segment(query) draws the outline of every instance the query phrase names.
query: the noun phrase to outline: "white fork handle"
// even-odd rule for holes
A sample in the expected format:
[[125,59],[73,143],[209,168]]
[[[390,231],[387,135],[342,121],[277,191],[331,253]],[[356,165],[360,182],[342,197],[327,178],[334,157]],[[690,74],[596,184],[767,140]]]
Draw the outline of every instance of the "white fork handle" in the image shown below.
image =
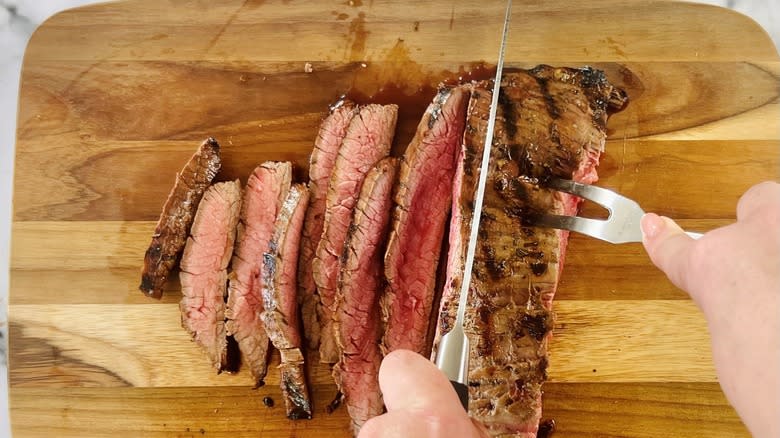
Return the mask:
[[689,232],[685,232],[688,236],[694,239],[698,239],[702,237],[704,235],[701,233]]

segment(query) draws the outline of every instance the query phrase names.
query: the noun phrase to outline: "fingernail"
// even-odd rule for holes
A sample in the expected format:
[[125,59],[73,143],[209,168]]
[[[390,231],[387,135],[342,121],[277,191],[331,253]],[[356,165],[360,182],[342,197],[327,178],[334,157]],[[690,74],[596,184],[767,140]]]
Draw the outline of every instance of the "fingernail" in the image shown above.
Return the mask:
[[651,239],[657,236],[664,225],[663,221],[661,217],[653,213],[647,213],[641,218],[640,225],[641,230],[644,238]]

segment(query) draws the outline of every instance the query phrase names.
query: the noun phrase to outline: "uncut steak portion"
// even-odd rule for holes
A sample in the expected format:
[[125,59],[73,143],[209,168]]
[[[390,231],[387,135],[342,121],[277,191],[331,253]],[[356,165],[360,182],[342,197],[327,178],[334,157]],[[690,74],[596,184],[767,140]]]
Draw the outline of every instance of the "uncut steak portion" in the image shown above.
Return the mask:
[[378,380],[378,374],[382,356],[379,345],[382,329],[380,317],[379,298],[384,285],[382,268],[384,251],[392,204],[392,195],[398,166],[396,158],[384,158],[367,175],[364,181],[344,249],[336,298],[334,321],[337,343],[341,351],[340,361],[334,367],[333,374],[351,417],[353,431],[356,436],[364,423],[369,419],[383,413],[383,402]]
[[304,364],[296,292],[296,281],[301,231],[309,197],[308,189],[302,184],[295,184],[290,188],[288,196],[283,203],[276,221],[275,230],[267,251],[263,255],[263,265],[262,269],[263,281],[262,295],[264,310],[261,316],[273,345],[281,352],[281,362],[279,366],[281,373],[280,385],[285,401],[287,417],[291,419],[310,419],[312,414],[312,407],[304,370]]
[[[625,93],[608,82],[602,72],[588,68],[574,69],[540,66],[531,70],[508,74],[503,78],[490,165],[465,325],[471,348],[469,367],[470,414],[485,425],[492,436],[536,437],[541,413],[541,385],[546,378],[548,338],[553,325],[552,302],[562,267],[568,232],[527,226],[527,219],[539,211],[571,215],[578,207],[577,198],[540,187],[539,183],[552,176],[591,182],[596,180],[595,168],[605,143],[608,111],[621,108],[626,100]],[[482,82],[473,88],[464,138],[462,187],[458,205],[459,215],[453,215],[452,233],[457,235],[448,262],[448,269],[461,269],[473,210],[472,203],[490,109],[492,82]],[[439,335],[447,331],[454,320],[463,272],[448,272],[439,324]]]
[[320,361],[326,363],[336,363],[339,358],[333,325],[334,304],[339,272],[339,259],[342,254],[345,240],[363,180],[368,172],[379,160],[389,155],[396,124],[398,107],[394,105],[381,105],[371,104],[360,108],[359,112],[350,123],[338,154],[329,183],[324,220],[323,231],[313,263],[313,273],[320,301],[318,309],[321,326],[320,351]]
[[213,138],[209,138],[200,145],[198,150],[176,176],[175,183],[164,205],[149,247],[145,253],[141,284],[138,288],[147,295],[156,298],[161,298],[164,286],[169,275],[186,243],[188,234],[199,203],[205,191],[221,167],[219,143]]
[[407,148],[401,164],[398,187],[394,195],[394,208],[391,232],[384,261],[384,269],[388,285],[382,299],[382,311],[386,329],[383,339],[383,349],[388,352],[398,349],[408,349],[424,355],[428,353],[428,334],[435,291],[436,275],[443,236],[452,198],[452,185],[465,122],[466,109],[469,99],[469,92],[467,87],[442,87],[424,114],[414,137]]
[[227,268],[233,251],[236,228],[239,217],[241,202],[241,183],[237,180],[230,182],[222,182],[209,187],[206,191],[196,213],[180,264],[180,278],[183,296],[180,303],[182,325],[191,335],[193,340],[201,346],[219,373],[227,366],[227,342],[225,324],[225,299],[227,283]]
[[231,265],[232,271],[229,282],[226,315],[226,327],[228,335],[232,335],[238,344],[244,365],[249,369],[250,375],[256,386],[261,385],[266,374],[269,345],[269,339],[259,315],[263,308],[261,293],[263,279],[261,275],[263,253],[268,252],[268,246],[274,231],[274,224],[278,213],[291,185],[292,167],[289,162],[266,162],[255,168],[253,172],[248,178],[244,191],[240,219],[237,229],[236,246]]
[[332,171],[341,145],[351,121],[357,112],[355,104],[347,100],[341,100],[331,107],[330,114],[322,121],[310,159],[309,174],[310,201],[306,214],[302,235],[298,269],[298,300],[301,310],[304,332],[310,348],[314,349],[318,348],[320,336],[320,323],[317,316],[318,295],[316,295],[312,264],[323,230],[327,191]]

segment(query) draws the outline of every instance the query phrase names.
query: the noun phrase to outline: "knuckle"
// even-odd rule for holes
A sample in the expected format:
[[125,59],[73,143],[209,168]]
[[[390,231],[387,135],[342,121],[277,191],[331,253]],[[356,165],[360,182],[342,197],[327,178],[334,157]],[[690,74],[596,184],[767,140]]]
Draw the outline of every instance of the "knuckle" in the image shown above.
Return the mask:
[[687,273],[687,278],[697,278],[704,274],[712,271],[713,259],[719,252],[716,247],[717,246],[713,241],[712,236],[704,236],[692,245],[687,258],[684,262],[685,264],[684,269]]
[[774,223],[780,219],[780,184],[773,181],[767,181],[753,186],[744,193],[740,198],[737,205],[737,214],[740,219],[753,218]]
[[370,419],[364,423],[360,430],[358,437],[361,438],[372,438],[381,437],[380,429],[380,422],[379,417],[375,417]]

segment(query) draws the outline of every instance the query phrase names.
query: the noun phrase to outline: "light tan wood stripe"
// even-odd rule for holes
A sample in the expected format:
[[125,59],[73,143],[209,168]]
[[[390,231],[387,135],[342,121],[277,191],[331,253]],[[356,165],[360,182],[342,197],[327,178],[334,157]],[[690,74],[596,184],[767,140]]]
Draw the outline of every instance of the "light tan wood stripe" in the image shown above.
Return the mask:
[[[155,223],[150,221],[117,222],[107,221],[74,221],[66,222],[32,221],[14,223],[11,257],[10,300],[12,304],[147,304],[157,302],[142,295],[138,290],[142,260]],[[667,281],[664,275],[653,266],[639,244],[613,245],[580,235],[571,235],[557,300],[687,299],[686,295]],[[680,220],[681,225],[689,230],[706,231],[732,222],[727,220]],[[177,303],[181,297],[178,277],[175,272],[169,280],[162,302]],[[597,213],[596,208],[586,208],[584,213]]]
[[[77,375],[83,373],[84,381],[111,386],[136,386],[145,387],[246,385],[249,379],[241,374],[216,376],[207,361],[179,324],[180,316],[177,304],[118,305],[36,305],[11,305],[10,310],[11,335],[11,386],[79,386]],[[592,301],[559,301],[555,307],[558,317],[551,352],[550,377],[552,381],[571,382],[621,382],[644,381],[710,382],[715,380],[705,323],[692,302],[683,300]],[[317,382],[329,381],[327,368],[316,366]],[[278,376],[271,370],[268,380],[269,385],[278,382]]]

